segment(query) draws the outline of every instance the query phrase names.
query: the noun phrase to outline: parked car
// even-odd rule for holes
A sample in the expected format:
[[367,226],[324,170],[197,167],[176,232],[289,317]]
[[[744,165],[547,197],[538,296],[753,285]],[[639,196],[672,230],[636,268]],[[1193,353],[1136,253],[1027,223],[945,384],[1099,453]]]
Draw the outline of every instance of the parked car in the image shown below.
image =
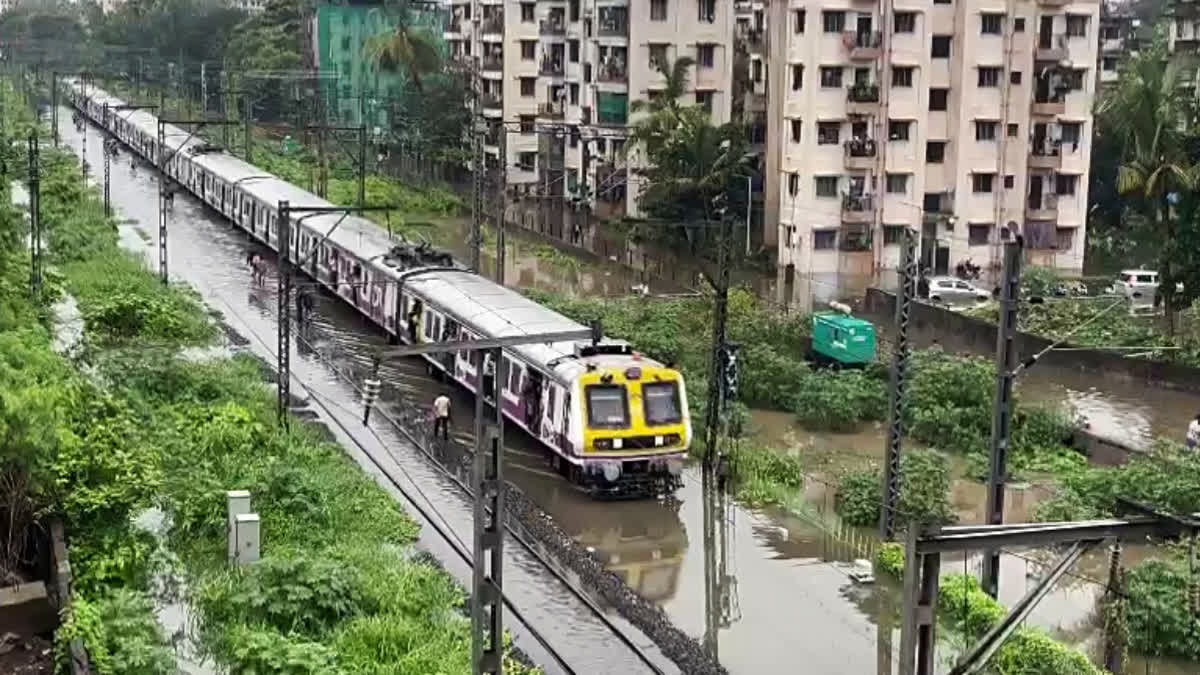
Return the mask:
[[928,279],[929,289],[929,300],[934,303],[957,304],[963,304],[987,301],[991,299],[991,293],[980,288],[967,281],[950,276],[937,276]]
[[1153,270],[1136,269],[1122,271],[1110,289],[1111,294],[1120,295],[1137,304],[1152,303],[1159,284],[1158,272]]

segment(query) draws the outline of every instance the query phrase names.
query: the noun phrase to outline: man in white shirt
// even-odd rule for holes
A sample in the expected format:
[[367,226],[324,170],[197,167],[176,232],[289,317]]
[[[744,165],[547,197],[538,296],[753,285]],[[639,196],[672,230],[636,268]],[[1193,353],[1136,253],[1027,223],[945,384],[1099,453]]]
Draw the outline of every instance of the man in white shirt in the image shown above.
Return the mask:
[[1198,414],[1190,423],[1187,430],[1186,443],[1187,449],[1195,451],[1200,447],[1200,414]]
[[443,440],[448,440],[448,425],[450,417],[450,407],[451,403],[449,398],[445,393],[441,393],[433,402],[434,416],[435,416],[433,433],[435,440],[440,427]]

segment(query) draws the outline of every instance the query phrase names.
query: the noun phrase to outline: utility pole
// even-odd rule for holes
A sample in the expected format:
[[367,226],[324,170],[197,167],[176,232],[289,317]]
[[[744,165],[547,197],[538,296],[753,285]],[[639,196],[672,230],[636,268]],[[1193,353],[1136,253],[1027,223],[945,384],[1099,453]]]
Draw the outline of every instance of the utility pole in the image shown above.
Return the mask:
[[244,129],[245,161],[249,164],[253,164],[252,157],[252,99],[245,95],[244,88],[241,100],[243,108],[244,118]]
[[59,140],[58,123],[58,71],[52,71],[51,86],[51,129],[53,146],[57,149]]
[[[116,142],[111,139],[104,139],[102,144],[104,181],[103,186],[104,213],[106,217],[111,215],[110,180],[111,178],[111,152],[112,144]],[[109,104],[105,102],[103,110],[103,125],[106,129],[110,127],[110,122],[109,117],[110,113]]]
[[730,274],[729,248],[730,240],[728,230],[731,224],[723,210],[720,215],[718,246],[718,266],[717,277],[714,283],[714,299],[710,375],[706,416],[706,450],[704,458],[704,470],[711,473],[717,462],[720,420],[725,401],[721,366],[726,345],[727,331],[728,294]]
[[291,338],[290,301],[292,278],[290,255],[291,213],[289,201],[281,200],[277,204],[278,224],[278,257],[277,261],[279,285],[277,297],[277,317],[278,323],[277,346],[277,419],[285,430],[289,427],[288,409],[290,404],[290,358]]
[[40,170],[39,147],[36,124],[29,131],[28,144],[28,172],[29,212],[31,231],[30,239],[31,259],[31,294],[35,299],[40,296],[42,287],[41,230],[40,207]]
[[165,128],[162,115],[162,108],[160,108],[160,115],[157,119],[157,141],[155,163],[158,169],[158,188],[159,226],[158,239],[160,280],[165,285],[169,284],[168,271],[167,225],[167,175],[165,140]]
[[365,123],[360,114],[360,124],[358,128],[358,143],[359,147],[358,162],[358,197],[357,204],[359,208],[365,207],[365,179],[366,173],[367,131]]
[[[86,186],[88,172],[87,151],[87,121],[85,116],[81,118],[82,137],[81,150],[81,170],[85,188]],[[83,73],[81,79],[81,90],[86,100],[87,74]]]
[[498,207],[496,218],[497,237],[496,268],[496,283],[503,286],[505,282],[506,250],[506,217],[507,195],[507,129],[502,123],[498,125],[499,131],[498,145],[499,149]]
[[[473,88],[473,104],[471,140],[472,146],[472,209],[471,232],[471,269],[477,272],[481,269],[481,252],[483,241],[482,223],[483,213],[483,200],[485,173],[485,161],[483,139],[486,132],[485,122],[481,114],[481,91],[478,86],[478,78],[474,72],[472,76]],[[506,133],[501,120],[501,134]],[[500,161],[506,161],[505,157]]]
[[[996,381],[993,411],[990,466],[986,504],[987,524],[998,525],[1003,524],[1005,488],[1013,406],[1012,392],[1017,360],[1014,341],[1018,320],[1023,240],[1017,236],[1015,241],[1007,243],[1004,250],[1003,273],[1000,292],[1000,315],[997,329],[996,370]],[[994,548],[984,552],[982,588],[993,598],[998,597],[998,588],[1000,568],[1000,552]]]
[[1124,661],[1126,645],[1126,613],[1123,571],[1121,564],[1121,543],[1115,541],[1110,550],[1110,560],[1108,586],[1106,590],[1107,602],[1104,607],[1105,617],[1104,625],[1105,633],[1104,667],[1106,671],[1115,675],[1121,675],[1124,669]]
[[[883,541],[894,540],[896,527],[896,516],[901,494],[900,473],[902,445],[904,430],[904,409],[910,351],[908,339],[908,327],[912,301],[916,294],[917,276],[916,234],[912,228],[903,227],[902,254],[894,322],[896,345],[893,358],[889,391],[889,415],[885,451],[883,497],[880,514],[880,536]],[[919,524],[910,524],[913,528]]]
[[207,118],[208,114],[208,95],[206,69],[207,61],[202,61],[200,65],[200,78],[201,118]]

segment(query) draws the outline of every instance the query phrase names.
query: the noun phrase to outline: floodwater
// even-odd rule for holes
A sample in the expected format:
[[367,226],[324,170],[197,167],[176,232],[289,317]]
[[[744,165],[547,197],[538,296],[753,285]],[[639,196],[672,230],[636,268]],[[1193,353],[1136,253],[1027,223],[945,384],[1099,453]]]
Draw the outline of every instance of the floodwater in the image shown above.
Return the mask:
[[[823,518],[726,506],[716,532],[717,546],[704,546],[705,499],[697,471],[689,470],[675,500],[600,502],[579,494],[548,468],[544,452],[524,435],[506,434],[506,475],[555,519],[562,529],[595,552],[632,587],[664,609],[678,627],[700,640],[715,623],[715,648],[731,673],[792,672],[798,662],[811,671],[833,675],[887,672],[898,636],[887,620],[894,610],[895,592],[885,584],[867,589],[851,583],[848,562],[869,556],[876,543],[870,533],[837,528],[832,513],[832,492],[814,483],[805,498]],[[359,430],[357,397],[342,379],[344,371],[359,379],[370,366],[373,351],[385,342],[381,334],[338,301],[321,296],[313,323],[306,328],[291,364],[295,378],[337,418],[344,418],[363,451],[349,450],[371,472],[390,471],[439,514],[438,520],[466,540],[471,530],[469,507],[455,488],[406,441],[390,429],[378,427],[369,439]],[[179,198],[171,215],[169,249],[172,275],[190,284],[252,342],[253,350],[272,361],[275,335],[273,281],[263,290],[252,289],[243,262],[251,245],[245,235],[187,196]],[[508,546],[505,570],[505,592],[581,673],[638,672],[640,667],[561,587],[515,546]],[[646,279],[600,260],[577,265],[540,252],[540,245],[514,236],[505,273],[510,285],[564,288],[581,294],[618,295]],[[153,258],[157,224],[156,186],[151,169],[144,165],[133,176],[125,151],[112,170],[114,204],[135,223],[121,228],[125,243]],[[444,387],[428,377],[420,361],[399,361],[384,365],[384,406],[392,411],[428,403]],[[1080,580],[1080,588],[1057,592],[1042,603],[1030,621],[1054,628],[1061,626],[1083,635],[1097,589]],[[849,439],[795,430],[788,418],[759,415],[755,422],[832,449],[879,455],[883,442],[880,430],[868,430]],[[1002,600],[1011,604],[1021,595],[1035,563],[1007,555],[1002,566]],[[955,488],[955,505],[965,522],[981,511],[982,487],[963,482]],[[719,611],[712,617],[705,615],[706,562],[721,570]],[[1009,492],[1010,518],[1019,519],[1039,496],[1036,488]],[[65,143],[77,148],[80,140],[67,114],[60,113],[60,131]],[[427,524],[422,542],[445,560],[453,558]],[[472,431],[468,415],[457,415],[454,435],[468,442]],[[473,408],[466,394],[451,387],[454,410]],[[93,129],[88,133],[89,157],[100,157],[100,135]],[[946,572],[963,571],[963,560],[947,560]],[[1152,673],[1183,674],[1157,663]],[[706,561],[705,550],[723,552],[719,560]],[[377,471],[363,453],[384,459]],[[1097,579],[1104,573],[1101,563],[1089,572]],[[533,642],[514,629],[523,648]],[[450,570],[465,579],[463,570],[450,563]],[[978,559],[967,559],[968,568],[978,568]],[[534,645],[534,659],[547,664]]]

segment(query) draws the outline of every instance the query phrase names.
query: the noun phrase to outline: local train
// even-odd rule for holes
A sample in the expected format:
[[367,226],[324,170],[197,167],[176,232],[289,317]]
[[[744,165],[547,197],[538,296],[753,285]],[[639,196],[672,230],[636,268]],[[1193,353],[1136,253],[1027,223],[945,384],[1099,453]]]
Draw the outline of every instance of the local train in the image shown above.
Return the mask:
[[[504,349],[502,369],[481,362],[481,351],[426,355],[429,366],[475,394],[480,382],[492,387],[491,372],[505,373],[500,404],[507,419],[549,448],[552,465],[570,481],[595,494],[607,496],[645,496],[676,490],[692,436],[684,378],[677,370],[637,354],[625,343],[606,339],[599,342],[539,344]],[[291,224],[290,255],[306,274],[388,333],[397,343],[487,338],[588,329],[584,326],[456,264],[446,255],[428,255],[421,247],[399,244],[372,222],[352,215],[296,213]],[[293,207],[335,206],[329,202],[245,162],[178,127],[164,123],[160,144],[158,120],[150,111],[124,108],[125,102],[96,87],[74,79],[62,81],[70,102],[80,111],[148,161],[162,167],[170,178],[269,248],[278,251],[277,206],[284,199]]]

